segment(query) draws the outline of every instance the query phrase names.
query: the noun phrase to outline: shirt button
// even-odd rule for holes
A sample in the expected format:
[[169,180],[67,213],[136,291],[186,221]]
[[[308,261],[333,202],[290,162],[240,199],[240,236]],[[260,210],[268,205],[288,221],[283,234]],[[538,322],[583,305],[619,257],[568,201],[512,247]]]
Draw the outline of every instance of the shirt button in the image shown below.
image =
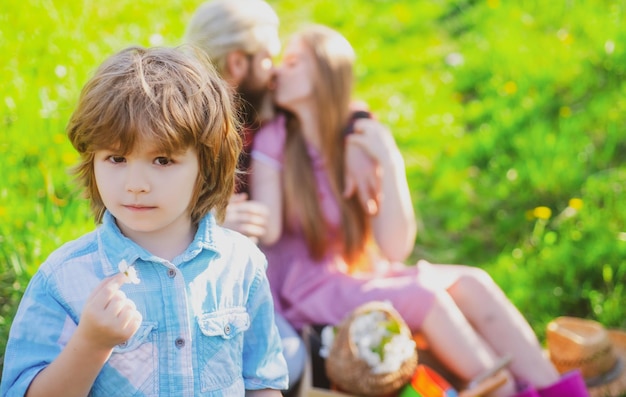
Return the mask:
[[172,269],[168,269],[168,275],[170,278],[174,278],[176,275],[176,270]]
[[175,346],[180,349],[181,347],[182,349],[185,345],[185,341],[184,339],[179,337],[175,341]]
[[231,326],[228,324],[227,323],[224,327],[224,332],[227,336],[228,335],[231,333]]

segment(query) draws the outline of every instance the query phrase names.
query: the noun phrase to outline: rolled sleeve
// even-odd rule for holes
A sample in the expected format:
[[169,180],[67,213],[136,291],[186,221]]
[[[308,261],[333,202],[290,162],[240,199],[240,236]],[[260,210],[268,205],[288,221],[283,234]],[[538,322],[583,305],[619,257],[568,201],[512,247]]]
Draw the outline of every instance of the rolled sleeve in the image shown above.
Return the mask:
[[60,353],[76,326],[75,322],[51,292],[47,285],[47,279],[40,273],[36,273],[30,282],[20,303],[10,331],[5,354],[0,395],[5,396],[23,396],[36,375],[56,358]]
[[251,318],[251,326],[246,332],[244,340],[243,361],[243,369],[245,388],[251,390],[270,388],[271,389],[284,390],[288,388],[288,373],[286,361],[283,355],[279,333],[275,323],[273,303],[268,281],[263,269],[258,267],[254,291],[252,291],[247,309]]

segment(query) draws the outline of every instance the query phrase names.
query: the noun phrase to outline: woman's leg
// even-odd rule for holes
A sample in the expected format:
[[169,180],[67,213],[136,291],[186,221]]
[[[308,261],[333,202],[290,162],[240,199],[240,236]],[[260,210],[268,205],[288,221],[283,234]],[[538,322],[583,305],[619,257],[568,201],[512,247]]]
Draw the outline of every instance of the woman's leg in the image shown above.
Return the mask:
[[[485,371],[490,369],[496,364],[497,358],[495,354],[474,330],[449,294],[445,290],[436,294],[434,302],[422,325],[422,330],[434,355],[441,361],[443,365],[465,381],[469,381]],[[511,397],[515,392],[515,386],[512,379],[490,395],[496,397]]]
[[560,378],[558,372],[545,356],[533,330],[521,313],[509,300],[500,288],[485,271],[479,268],[466,266],[444,265],[439,265],[446,272],[457,272],[459,276],[456,282],[448,288],[448,292],[464,316],[487,344],[500,356],[511,354],[512,360],[508,367],[518,380],[529,383],[537,388],[541,388],[552,384]]

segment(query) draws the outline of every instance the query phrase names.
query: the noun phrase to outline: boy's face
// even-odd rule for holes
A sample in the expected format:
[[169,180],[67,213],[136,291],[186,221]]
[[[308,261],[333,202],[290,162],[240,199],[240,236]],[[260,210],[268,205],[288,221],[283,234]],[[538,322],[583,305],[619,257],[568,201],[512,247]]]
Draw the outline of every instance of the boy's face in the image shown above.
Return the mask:
[[140,141],[131,153],[123,155],[113,149],[96,151],[94,158],[94,171],[97,188],[105,206],[116,219],[119,228],[126,236],[136,241],[153,237],[175,234],[187,236],[191,227],[189,208],[199,172],[198,157],[196,151],[190,148],[181,153],[170,155],[160,152],[152,145]]

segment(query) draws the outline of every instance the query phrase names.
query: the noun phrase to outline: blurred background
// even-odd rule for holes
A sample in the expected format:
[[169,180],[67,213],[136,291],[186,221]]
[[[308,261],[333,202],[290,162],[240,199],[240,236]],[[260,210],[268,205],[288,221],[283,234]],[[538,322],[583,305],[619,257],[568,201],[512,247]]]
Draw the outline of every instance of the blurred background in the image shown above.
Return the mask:
[[[622,1],[517,1],[321,0],[269,0],[281,18],[281,34],[285,39],[304,22],[324,23],[342,32],[352,43],[358,55],[357,94],[393,132],[403,152],[420,227],[411,263],[420,258],[443,263],[461,263],[486,268],[524,314],[543,341],[546,322],[561,314],[595,319],[610,327],[626,328],[624,281],[626,277],[626,164],[626,4]],[[113,0],[109,2],[57,0],[5,0],[0,10],[0,266],[0,364],[12,317],[29,279],[49,253],[63,243],[95,228],[89,209],[66,172],[78,159],[65,135],[65,127],[82,86],[105,58],[128,45],[180,45],[186,24],[200,1]]]

